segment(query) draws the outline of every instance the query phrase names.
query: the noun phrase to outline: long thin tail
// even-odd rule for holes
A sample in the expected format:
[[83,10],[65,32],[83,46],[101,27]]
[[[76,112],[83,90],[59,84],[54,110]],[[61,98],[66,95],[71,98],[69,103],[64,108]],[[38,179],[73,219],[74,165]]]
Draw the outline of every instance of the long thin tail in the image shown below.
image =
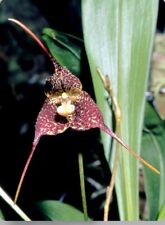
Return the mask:
[[58,63],[51,54],[48,50],[40,40],[28,27],[18,20],[13,18],[8,18],[8,20],[13,22],[19,26],[27,33],[33,38],[31,39],[34,39],[42,49],[47,56],[49,57],[52,62],[54,66],[55,67],[59,65]]
[[16,192],[14,200],[14,203],[16,203],[21,189],[24,178],[30,163],[34,152],[39,141],[39,139],[38,139],[34,141],[32,147],[30,154],[25,165],[20,179]]
[[154,167],[142,158],[134,151],[127,145],[114,133],[105,125],[102,127],[100,127],[101,129],[113,138],[118,142],[125,148],[140,161],[150,169],[156,173],[160,175],[160,171],[159,171]]

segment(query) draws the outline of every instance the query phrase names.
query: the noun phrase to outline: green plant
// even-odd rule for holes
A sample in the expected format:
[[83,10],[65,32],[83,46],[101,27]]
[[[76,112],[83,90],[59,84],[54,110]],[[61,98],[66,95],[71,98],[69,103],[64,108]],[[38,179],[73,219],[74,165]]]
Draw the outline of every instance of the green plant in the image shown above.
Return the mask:
[[[113,0],[112,1],[90,0],[92,1],[82,0],[82,13],[84,37],[85,45],[91,71],[94,85],[97,102],[105,118],[106,124],[111,124],[111,112],[105,98],[105,90],[97,74],[96,68],[99,67],[103,74],[107,74],[112,85],[114,94],[118,102],[121,112],[121,116],[120,133],[122,138],[134,149],[139,153],[140,152],[141,134],[143,124],[145,100],[145,91],[147,87],[150,64],[150,60],[153,47],[153,43],[157,18],[158,0],[153,0],[149,2],[145,0],[139,2],[126,0],[127,1]],[[131,156],[124,151],[120,151],[119,162],[119,167],[117,173],[115,187],[120,215],[120,220],[139,220],[139,194],[138,181],[139,175],[138,171],[139,167],[138,162]],[[106,158],[109,163],[111,169],[114,161],[113,153],[110,147],[110,141],[108,136],[102,133],[102,138],[104,146]],[[153,177],[157,177],[155,174]]]
[[[140,3],[127,1],[123,2],[119,1],[90,1],[82,0],[82,7],[83,29],[86,49],[92,74],[97,101],[104,116],[107,126],[112,125],[111,118],[111,111],[104,96],[106,90],[114,108],[115,121],[116,131],[117,135],[112,132],[104,123],[97,107],[90,97],[82,90],[80,81],[67,70],[58,65],[55,59],[62,65],[68,67],[73,73],[80,75],[81,47],[83,43],[80,39],[76,39],[72,36],[57,32],[49,28],[44,29],[44,38],[48,46],[49,52],[34,34],[23,25],[21,25],[39,44],[52,61],[55,69],[55,73],[61,73],[62,76],[61,83],[73,91],[72,84],[76,95],[82,94],[80,103],[69,98],[64,89],[62,95],[58,102],[55,102],[59,96],[56,89],[56,77],[50,78],[46,82],[45,91],[48,99],[46,100],[37,120],[34,140],[31,154],[27,162],[21,178],[15,200],[16,201],[25,174],[36,146],[41,136],[46,134],[49,135],[60,133],[69,127],[79,130],[83,130],[98,127],[109,134],[143,162],[158,173],[159,172],[142,159],[120,140],[119,136],[132,147],[137,150],[140,149],[141,132],[143,122],[145,98],[144,93],[147,83],[147,79],[149,71],[150,57],[152,50],[157,11],[157,1],[154,1],[148,6],[144,0]],[[102,140],[104,147],[107,160],[111,169],[116,162],[116,165],[112,171],[111,193],[113,189],[114,181],[116,180],[115,188],[116,190],[120,215],[120,220],[135,220],[139,219],[138,198],[138,166],[137,162],[133,157],[122,151],[118,151],[121,145],[117,144],[113,150],[110,146],[110,141],[109,137],[102,133]],[[83,220],[82,214],[75,209],[64,204],[54,201],[44,201],[38,205],[45,217],[54,220]],[[151,191],[149,189],[152,181],[146,177],[147,196],[151,196],[149,199],[150,214],[149,219],[155,219],[161,207],[159,218],[163,218],[164,213],[163,202],[157,204],[153,210],[152,203],[154,196],[150,195]],[[83,176],[82,154],[80,154],[79,160],[81,179],[82,195],[85,219],[87,219],[86,200],[83,180]],[[84,107],[88,113],[75,117],[75,121],[70,122],[69,118],[76,109],[77,105],[81,106],[84,111]],[[55,118],[55,122],[53,116],[56,112],[66,120],[63,123]],[[137,23],[139,14],[143,19],[147,14],[147,21]],[[70,210],[67,215],[63,217],[63,210]],[[107,206],[105,220],[107,220],[109,207]],[[157,163],[153,162],[151,157],[152,164],[157,166],[162,169]],[[156,179],[160,179],[155,174],[150,176]],[[53,108],[49,103],[49,101],[57,106]],[[88,116],[91,119],[84,125]],[[102,84],[97,72],[102,78],[103,84]],[[144,154],[144,158],[148,159],[148,154]],[[55,215],[50,213],[54,209]],[[153,211],[155,216],[151,217]],[[104,77],[104,73],[109,75]],[[111,194],[107,204],[111,199]],[[76,120],[80,123],[76,124]],[[109,193],[107,190],[107,197]],[[109,214],[111,216],[111,210]]]

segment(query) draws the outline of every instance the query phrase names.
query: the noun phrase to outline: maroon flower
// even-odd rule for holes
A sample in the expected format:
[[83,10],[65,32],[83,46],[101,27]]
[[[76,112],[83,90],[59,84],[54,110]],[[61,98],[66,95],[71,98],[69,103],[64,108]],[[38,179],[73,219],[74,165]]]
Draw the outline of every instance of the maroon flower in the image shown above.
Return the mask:
[[43,106],[38,116],[36,123],[35,135],[35,139],[39,139],[41,135],[53,135],[64,132],[68,127],[72,128],[76,130],[86,130],[98,127],[104,130],[108,129],[104,124],[103,118],[99,109],[95,103],[89,95],[89,94],[82,90],[82,86],[80,80],[69,72],[67,69],[60,66],[55,70],[55,74],[46,81],[45,88],[45,93],[47,97]]
[[63,132],[69,127],[76,130],[83,131],[93,128],[99,128],[101,129],[119,142],[123,146],[128,150],[137,158],[143,163],[153,170],[159,174],[157,170],[144,160],[132,150],[114,133],[107,127],[104,123],[103,117],[97,105],[92,99],[89,94],[82,90],[82,85],[79,79],[75,76],[67,69],[59,65],[39,39],[35,35],[32,31],[31,31],[23,24],[19,21],[14,19],[8,19],[14,22],[24,29],[40,46],[49,57],[52,61],[54,66],[54,75],[47,79],[45,86],[45,94],[47,97],[39,114],[35,126],[35,135],[33,143],[31,152],[25,165],[17,190],[15,198],[16,203],[18,196],[26,172],[34,152],[39,141],[42,135],[55,135]]

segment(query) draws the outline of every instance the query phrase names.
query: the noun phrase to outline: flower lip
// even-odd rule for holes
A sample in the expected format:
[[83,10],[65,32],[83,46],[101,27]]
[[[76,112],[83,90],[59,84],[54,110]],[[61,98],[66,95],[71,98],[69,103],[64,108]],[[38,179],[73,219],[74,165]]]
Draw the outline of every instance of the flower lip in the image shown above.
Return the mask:
[[67,117],[71,115],[75,112],[75,105],[73,104],[72,103],[71,99],[67,93],[63,92],[61,96],[61,105],[57,107],[57,113],[62,116],[65,117]]

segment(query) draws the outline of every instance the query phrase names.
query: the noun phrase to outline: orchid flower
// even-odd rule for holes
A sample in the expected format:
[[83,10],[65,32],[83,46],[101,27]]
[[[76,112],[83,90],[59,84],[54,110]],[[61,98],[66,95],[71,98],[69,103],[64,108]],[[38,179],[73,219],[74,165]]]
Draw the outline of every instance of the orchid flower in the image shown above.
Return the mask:
[[71,128],[75,130],[82,131],[88,130],[92,128],[99,128],[105,132],[113,138],[144,164],[159,175],[161,173],[155,168],[143,159],[120,139],[116,134],[111,131],[111,129],[106,126],[101,112],[96,104],[87,92],[83,91],[81,81],[75,76],[66,68],[59,65],[59,64],[53,57],[48,50],[33,32],[28,28],[21,22],[15,19],[11,18],[9,20],[15,23],[28,33],[39,45],[50,59],[52,62],[54,67],[54,71],[53,75],[46,80],[45,86],[45,90],[46,99],[38,115],[35,126],[35,133],[31,151],[24,168],[20,179],[16,193],[14,202],[16,202],[27,170],[32,157],[38,143],[42,135],[56,135],[64,132],[67,128]]

